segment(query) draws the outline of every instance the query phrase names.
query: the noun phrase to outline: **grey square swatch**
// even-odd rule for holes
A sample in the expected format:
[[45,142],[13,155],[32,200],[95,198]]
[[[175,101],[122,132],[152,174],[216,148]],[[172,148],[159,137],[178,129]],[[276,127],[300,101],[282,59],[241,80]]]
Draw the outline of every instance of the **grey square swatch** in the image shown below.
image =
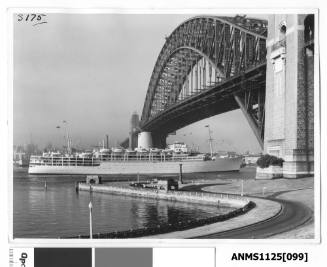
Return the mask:
[[95,267],[152,267],[153,248],[95,248]]

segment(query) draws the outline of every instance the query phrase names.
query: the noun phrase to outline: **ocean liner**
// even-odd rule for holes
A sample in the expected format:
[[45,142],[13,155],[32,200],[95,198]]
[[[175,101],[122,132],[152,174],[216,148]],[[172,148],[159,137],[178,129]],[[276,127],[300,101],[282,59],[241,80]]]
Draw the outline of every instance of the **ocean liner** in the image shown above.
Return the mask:
[[153,148],[148,150],[140,148],[135,150],[131,150],[120,148],[109,149],[105,148],[88,153],[70,154],[63,155],[59,153],[45,153],[41,156],[31,156],[28,171],[29,174],[63,174],[96,175],[119,174],[174,174],[179,173],[181,167],[184,174],[185,173],[219,172],[224,171],[239,171],[242,161],[242,157],[238,156],[219,157],[219,156],[197,153],[188,150],[185,144],[176,141],[173,145],[164,150]]

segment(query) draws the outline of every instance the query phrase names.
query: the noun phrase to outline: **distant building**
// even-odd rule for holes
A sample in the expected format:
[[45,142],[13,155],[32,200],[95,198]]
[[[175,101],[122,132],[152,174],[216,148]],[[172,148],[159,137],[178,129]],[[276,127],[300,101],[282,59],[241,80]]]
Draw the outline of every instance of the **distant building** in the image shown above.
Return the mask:
[[14,150],[13,157],[13,164],[17,166],[22,167],[28,166],[29,161],[29,157],[27,156],[25,152],[15,152]]
[[23,167],[28,166],[30,156],[34,154],[38,154],[40,152],[36,144],[25,144],[23,145],[14,145],[13,148],[13,162],[15,166]]

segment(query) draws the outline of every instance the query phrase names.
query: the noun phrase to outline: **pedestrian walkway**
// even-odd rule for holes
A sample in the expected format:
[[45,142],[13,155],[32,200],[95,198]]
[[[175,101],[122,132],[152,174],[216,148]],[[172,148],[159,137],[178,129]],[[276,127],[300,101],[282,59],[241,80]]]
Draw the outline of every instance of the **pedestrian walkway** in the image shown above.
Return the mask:
[[187,230],[183,231],[172,232],[170,233],[150,236],[142,237],[148,239],[152,238],[157,239],[169,239],[188,238],[192,238],[196,237],[230,230],[242,227],[263,221],[268,220],[278,214],[281,210],[281,204],[270,200],[248,197],[249,200],[253,201],[257,206],[245,214],[238,216],[226,221],[216,223]]

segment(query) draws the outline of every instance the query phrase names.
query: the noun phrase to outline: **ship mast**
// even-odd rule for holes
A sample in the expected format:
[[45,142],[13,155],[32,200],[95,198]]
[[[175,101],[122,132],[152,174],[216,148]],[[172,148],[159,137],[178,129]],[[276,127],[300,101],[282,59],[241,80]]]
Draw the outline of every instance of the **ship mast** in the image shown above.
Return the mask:
[[70,137],[68,132],[67,121],[65,120],[63,120],[63,124],[65,125],[66,134],[67,144],[67,150],[68,154],[71,154],[71,147],[72,141]]
[[208,125],[204,126],[208,128],[209,139],[209,143],[210,149],[211,159],[213,156],[213,151],[212,142],[213,140],[211,134],[210,125]]

